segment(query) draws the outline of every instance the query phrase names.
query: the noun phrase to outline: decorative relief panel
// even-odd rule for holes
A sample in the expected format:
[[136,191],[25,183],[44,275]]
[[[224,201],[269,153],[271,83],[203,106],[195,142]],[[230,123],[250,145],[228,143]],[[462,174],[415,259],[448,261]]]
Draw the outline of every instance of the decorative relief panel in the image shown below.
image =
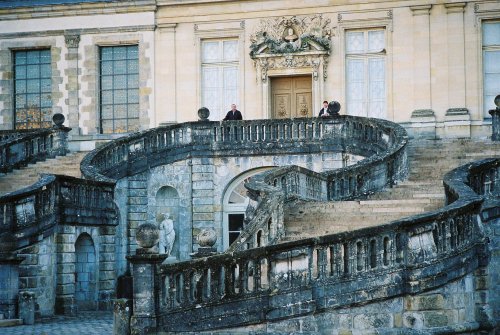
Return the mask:
[[250,54],[258,71],[258,75],[263,82],[267,82],[267,73],[269,69],[310,68],[313,76],[314,80],[318,80],[320,66],[322,66],[324,80],[326,77],[329,53],[331,49],[331,42],[332,30],[330,26],[330,20],[324,18],[319,14],[312,16],[297,16],[262,19],[257,29],[251,36]]

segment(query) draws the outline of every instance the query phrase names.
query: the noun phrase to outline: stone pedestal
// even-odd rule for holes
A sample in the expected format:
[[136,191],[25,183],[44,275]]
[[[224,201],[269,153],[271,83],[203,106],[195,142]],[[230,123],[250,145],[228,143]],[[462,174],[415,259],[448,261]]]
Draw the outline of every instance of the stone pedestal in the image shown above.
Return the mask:
[[444,136],[448,138],[471,138],[471,120],[469,112],[467,108],[451,108],[447,110],[445,117],[444,126],[445,133]]
[[0,254],[0,314],[3,314],[5,319],[12,319],[16,318],[16,309],[18,301],[19,279],[19,265],[24,259],[11,254]]
[[161,286],[158,270],[158,266],[169,256],[165,254],[161,254],[145,252],[141,249],[137,249],[137,255],[126,257],[132,265],[133,289],[133,314],[130,323],[131,334],[136,335],[143,335],[156,332],[158,324],[157,319],[160,304],[159,300],[160,284]]
[[412,111],[411,120],[411,128],[407,129],[408,132],[411,137],[415,138],[436,139],[436,118],[433,110],[429,109],[420,109]]
[[497,107],[496,109],[492,110],[489,111],[489,113],[492,117],[492,138],[491,136],[492,141],[500,141],[500,108]]
[[23,325],[33,325],[35,322],[35,305],[36,297],[34,292],[23,291],[19,293],[18,301],[19,305],[18,309],[19,313],[18,318],[23,320]]
[[114,308],[113,331],[113,335],[130,335],[130,321],[132,313],[132,300],[128,299],[115,299],[114,302]]

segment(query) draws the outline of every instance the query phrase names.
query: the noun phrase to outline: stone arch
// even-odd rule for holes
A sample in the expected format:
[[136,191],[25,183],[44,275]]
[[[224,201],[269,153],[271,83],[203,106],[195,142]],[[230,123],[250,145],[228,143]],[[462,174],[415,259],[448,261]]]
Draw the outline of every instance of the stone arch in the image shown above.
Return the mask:
[[248,170],[236,176],[227,184],[222,197],[223,221],[223,250],[227,249],[229,246],[239,234],[239,232],[242,228],[243,221],[245,216],[246,210],[250,202],[250,198],[247,197],[244,185],[248,180],[251,177],[257,174],[273,168],[271,165],[266,167],[260,167]]
[[75,243],[75,253],[76,257],[75,268],[75,300],[79,310],[95,310],[97,307],[97,283],[98,281],[96,249],[92,237],[87,233],[81,233],[78,237]]
[[[156,211],[155,209],[157,225],[162,218],[164,213],[170,213],[170,217],[174,223],[174,229],[178,237],[180,232],[181,226],[179,222],[179,193],[174,187],[170,186],[163,186],[158,189],[155,196],[156,204]],[[176,238],[169,258],[175,258],[179,259],[179,238]]]

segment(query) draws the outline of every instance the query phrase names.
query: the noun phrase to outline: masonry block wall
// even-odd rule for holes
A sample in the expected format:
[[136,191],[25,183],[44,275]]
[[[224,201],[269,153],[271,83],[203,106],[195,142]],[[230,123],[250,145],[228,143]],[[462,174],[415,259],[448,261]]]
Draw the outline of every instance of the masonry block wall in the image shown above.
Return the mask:
[[18,253],[18,257],[23,257],[26,259],[20,264],[19,271],[19,290],[35,292],[36,300],[35,312],[37,317],[50,315],[54,314],[56,282],[56,239],[54,234],[45,238],[37,244],[21,249]]

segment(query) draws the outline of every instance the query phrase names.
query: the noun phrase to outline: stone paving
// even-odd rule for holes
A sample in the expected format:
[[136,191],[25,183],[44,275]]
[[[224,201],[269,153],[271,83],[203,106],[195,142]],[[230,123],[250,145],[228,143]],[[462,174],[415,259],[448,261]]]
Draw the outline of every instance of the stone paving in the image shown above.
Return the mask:
[[5,335],[90,335],[99,335],[112,334],[113,328],[113,316],[112,312],[80,312],[77,317],[60,316],[56,316],[39,320],[33,325],[26,325],[10,327],[4,327],[0,328],[0,334]]

